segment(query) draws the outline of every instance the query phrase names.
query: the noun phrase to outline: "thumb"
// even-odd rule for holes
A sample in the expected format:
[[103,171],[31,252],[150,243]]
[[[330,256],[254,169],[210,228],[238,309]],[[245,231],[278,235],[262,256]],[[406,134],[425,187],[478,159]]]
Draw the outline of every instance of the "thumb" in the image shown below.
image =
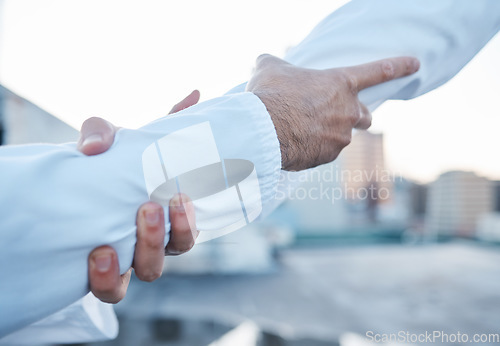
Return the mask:
[[113,143],[115,134],[117,130],[116,127],[104,119],[96,117],[93,117],[86,120],[82,125],[79,139],[77,145],[79,151],[88,156],[100,154],[108,150]]

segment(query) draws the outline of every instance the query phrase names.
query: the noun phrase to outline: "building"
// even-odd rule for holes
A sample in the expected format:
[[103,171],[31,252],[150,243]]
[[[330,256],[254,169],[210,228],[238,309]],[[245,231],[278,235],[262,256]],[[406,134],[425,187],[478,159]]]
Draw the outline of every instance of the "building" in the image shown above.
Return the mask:
[[393,176],[385,169],[383,134],[379,133],[373,133],[369,131],[357,131],[353,136],[350,145],[345,148],[341,154],[342,164],[342,183],[348,198],[354,200],[372,199],[377,200],[379,204],[387,201],[385,193],[377,199],[377,194],[366,193],[366,189],[373,187],[379,191],[378,194],[387,189],[389,197],[392,189],[392,184]]
[[78,131],[59,119],[32,103],[4,87],[0,85],[0,144],[51,143],[75,142],[78,138]]
[[495,188],[495,202],[496,200],[495,206],[495,210],[496,212],[500,212],[500,181],[496,181],[494,182]]
[[477,229],[477,223],[480,217],[485,214],[494,210],[494,193],[493,184],[490,180],[479,176],[472,172],[452,171],[443,174],[429,186],[428,196],[426,222],[426,228],[431,234],[438,235],[463,236],[470,237],[474,236]]
[[[398,178],[401,183],[403,178],[386,169],[384,154],[384,138],[382,133],[373,133],[369,131],[357,131],[353,136],[350,145],[344,149],[341,155],[342,173],[342,184],[349,209],[354,218],[368,224],[379,222],[392,222],[401,217],[401,198],[406,199],[404,195],[396,196],[395,182]],[[404,192],[399,188],[397,192]]]
[[289,175],[293,188],[286,194],[287,198],[285,203],[276,210],[270,217],[277,225],[286,226],[293,230],[300,235],[308,235],[315,234],[327,235],[345,231],[353,226],[353,220],[349,219],[349,214],[346,208],[346,200],[341,183],[341,178],[339,175],[342,169],[341,163],[338,160],[315,168],[308,171],[307,174],[298,174],[296,179],[293,173]]
[[351,144],[345,148],[335,161],[309,170],[307,174],[301,175],[295,188],[291,190],[286,203],[273,215],[279,223],[286,224],[297,233],[298,237],[353,235],[359,231],[358,236],[363,233],[399,228],[404,230],[409,218],[409,192],[410,184],[400,176],[386,169],[384,159],[384,142],[382,134],[377,134],[366,131],[357,131],[353,136]]
[[493,242],[500,242],[500,212],[493,212],[495,213],[490,213],[482,215],[478,220],[477,235],[478,238],[484,241]]
[[428,186],[425,184],[412,183],[410,190],[411,212],[412,219],[423,219],[425,216],[427,207],[426,204],[427,202]]

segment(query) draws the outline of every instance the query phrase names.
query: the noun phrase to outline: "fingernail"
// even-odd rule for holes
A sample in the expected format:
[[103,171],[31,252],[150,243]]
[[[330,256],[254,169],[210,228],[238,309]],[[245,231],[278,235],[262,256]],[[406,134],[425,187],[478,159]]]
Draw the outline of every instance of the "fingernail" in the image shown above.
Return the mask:
[[85,138],[82,143],[82,146],[86,146],[95,143],[101,143],[103,140],[103,138],[101,134],[92,134]]
[[179,212],[185,212],[184,206],[183,203],[183,197],[181,194],[177,194],[170,200],[169,205],[169,207]]
[[150,226],[156,226],[159,222],[160,217],[160,213],[159,209],[155,208],[156,209],[149,209],[145,211],[145,215],[146,223]]
[[97,271],[102,272],[107,272],[110,268],[112,259],[110,254],[106,255],[96,256],[94,260]]
[[414,59],[413,64],[413,69],[415,72],[419,70],[420,66],[420,61],[418,59]]

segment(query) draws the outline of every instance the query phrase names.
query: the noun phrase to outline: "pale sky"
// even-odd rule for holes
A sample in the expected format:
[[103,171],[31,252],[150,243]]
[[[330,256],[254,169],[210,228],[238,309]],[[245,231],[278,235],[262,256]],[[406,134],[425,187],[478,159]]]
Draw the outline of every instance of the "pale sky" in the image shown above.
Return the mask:
[[[101,0],[4,0],[3,38],[0,48],[0,82],[6,86],[77,128],[88,116],[101,116],[120,126],[135,128],[167,113],[171,106],[196,87],[202,92],[202,101],[220,95],[235,85],[248,79],[256,57],[263,52],[283,56],[286,49],[297,43],[325,16],[346,1],[316,0],[231,1]],[[494,179],[500,179],[500,113],[497,101],[500,95],[500,37],[496,37],[459,75],[445,86],[413,101],[387,102],[375,112],[373,130],[384,132],[386,140],[386,157],[389,168],[421,182],[432,180],[441,172],[452,169],[467,169]]]

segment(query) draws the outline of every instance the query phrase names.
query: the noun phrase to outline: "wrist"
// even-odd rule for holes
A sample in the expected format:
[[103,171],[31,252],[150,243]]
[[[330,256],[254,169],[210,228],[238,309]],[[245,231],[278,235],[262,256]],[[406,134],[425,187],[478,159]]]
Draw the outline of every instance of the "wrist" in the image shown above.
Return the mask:
[[283,115],[283,112],[278,110],[281,108],[279,104],[281,100],[271,97],[268,92],[264,92],[256,90],[251,92],[258,97],[264,105],[273,123],[278,139],[280,147],[281,157],[281,169],[286,170],[290,169],[290,160],[289,156],[290,152],[290,146],[288,142],[285,134],[283,130],[286,125],[286,119]]

